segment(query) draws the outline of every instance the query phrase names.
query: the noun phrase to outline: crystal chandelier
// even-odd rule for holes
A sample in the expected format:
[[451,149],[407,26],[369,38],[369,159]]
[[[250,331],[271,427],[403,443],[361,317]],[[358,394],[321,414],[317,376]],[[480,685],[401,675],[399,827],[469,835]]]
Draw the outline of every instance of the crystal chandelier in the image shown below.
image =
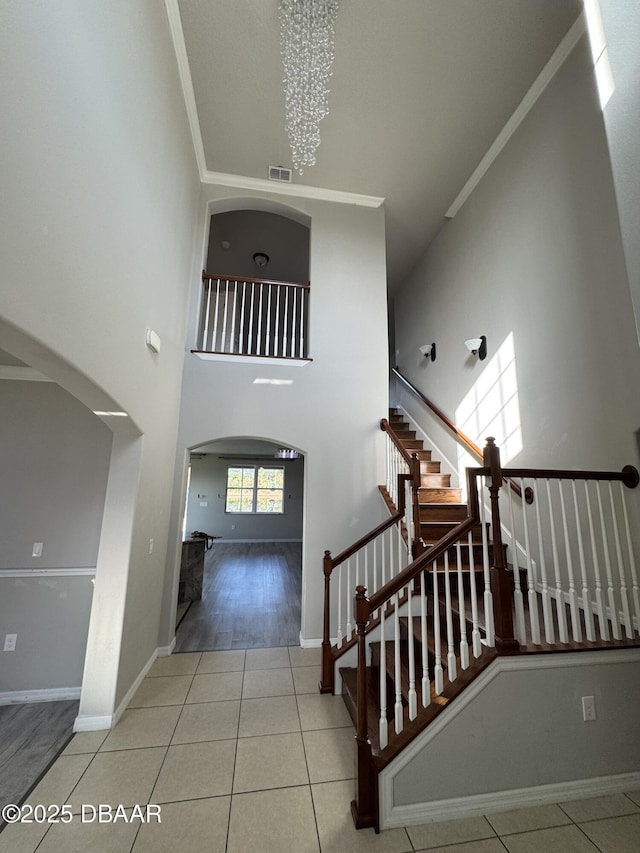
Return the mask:
[[331,75],[334,56],[334,29],[338,8],[338,0],[280,0],[279,9],[281,32],[281,50],[283,58],[286,128],[291,148],[294,168],[302,175],[305,168],[316,164],[315,152],[320,143],[319,123],[328,113],[328,80]]

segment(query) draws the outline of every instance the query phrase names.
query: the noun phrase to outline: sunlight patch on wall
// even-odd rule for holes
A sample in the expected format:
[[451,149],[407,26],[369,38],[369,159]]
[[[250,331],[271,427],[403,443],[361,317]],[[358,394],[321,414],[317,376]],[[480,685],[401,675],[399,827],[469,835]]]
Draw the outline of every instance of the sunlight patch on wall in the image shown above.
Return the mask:
[[584,6],[590,43],[591,47],[597,86],[600,100],[601,107],[603,110],[614,91],[615,86],[606,44],[606,39],[598,0],[584,0]]
[[[505,465],[519,453],[522,448],[522,439],[513,333],[509,334],[491,360],[487,363],[479,377],[456,410],[455,424],[482,449],[486,443],[486,438],[493,435],[500,450],[502,464]],[[479,464],[460,448],[458,455],[459,471],[462,477],[465,467]]]

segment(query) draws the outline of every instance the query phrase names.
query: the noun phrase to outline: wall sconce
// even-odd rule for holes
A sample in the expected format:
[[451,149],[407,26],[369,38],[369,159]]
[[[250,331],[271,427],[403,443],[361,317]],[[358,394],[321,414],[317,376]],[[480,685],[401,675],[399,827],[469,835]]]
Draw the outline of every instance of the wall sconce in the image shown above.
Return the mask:
[[426,359],[430,358],[432,362],[436,360],[436,346],[435,342],[429,345],[423,345],[419,347],[419,350]]
[[465,341],[465,345],[471,354],[478,356],[479,360],[485,360],[487,353],[486,338],[484,335],[478,338],[473,338]]

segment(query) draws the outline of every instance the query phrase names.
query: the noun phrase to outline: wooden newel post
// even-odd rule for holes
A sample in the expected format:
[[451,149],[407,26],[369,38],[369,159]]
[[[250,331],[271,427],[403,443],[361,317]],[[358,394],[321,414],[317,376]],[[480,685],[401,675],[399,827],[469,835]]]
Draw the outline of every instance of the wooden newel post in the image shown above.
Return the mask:
[[419,491],[421,484],[421,480],[420,459],[415,451],[412,455],[412,509],[413,515],[414,537],[412,545],[412,556],[415,561],[426,549],[421,536],[420,519],[420,510]]
[[324,613],[323,630],[322,653],[322,667],[321,680],[319,686],[320,693],[333,693],[334,689],[334,672],[333,659],[331,651],[330,630],[330,579],[333,568],[333,559],[329,550],[325,550],[323,560],[324,586]]
[[495,639],[496,649],[502,652],[511,652],[519,649],[519,644],[514,635],[513,612],[512,575],[507,569],[501,535],[501,526],[499,506],[499,494],[503,481],[499,450],[493,437],[488,437],[483,453],[483,466],[489,469],[490,479],[489,489],[491,505],[493,558],[490,573],[494,612]]
[[371,745],[368,735],[367,700],[366,639],[366,627],[369,621],[369,603],[366,597],[366,588],[360,585],[356,589],[354,604],[354,615],[357,628],[357,711],[355,775],[356,779],[355,799],[351,803],[352,814],[356,828],[372,827],[376,825],[376,778],[372,770],[372,758]]

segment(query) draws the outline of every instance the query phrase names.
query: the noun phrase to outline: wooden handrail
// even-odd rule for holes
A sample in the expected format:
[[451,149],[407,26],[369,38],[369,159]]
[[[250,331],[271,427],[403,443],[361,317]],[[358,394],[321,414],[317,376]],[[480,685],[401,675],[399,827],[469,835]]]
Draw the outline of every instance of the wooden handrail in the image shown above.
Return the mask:
[[402,520],[404,514],[404,510],[398,510],[396,513],[390,516],[356,542],[351,545],[335,557],[331,557],[332,564],[332,568],[334,568],[355,554],[355,553],[375,539],[378,535]]
[[387,433],[398,451],[405,461],[411,467],[414,459],[417,458],[415,453],[411,454],[404,447],[387,419],[383,418],[380,422],[380,426],[381,430]]
[[625,465],[620,472],[569,470],[539,469],[522,468],[516,469],[502,469],[504,476],[509,478],[552,479],[595,480],[609,480],[620,481],[629,488],[636,488],[640,482],[640,473],[633,465]]
[[[473,442],[463,431],[459,429],[443,411],[433,403],[403,375],[397,367],[393,367],[392,372],[442,421],[455,436],[458,441],[479,461],[483,461],[483,452],[480,447]],[[507,477],[506,478],[512,491],[520,497],[523,497],[519,486]],[[525,500],[529,503],[533,503],[533,491],[528,488],[525,491]]]
[[238,276],[210,273],[203,270],[202,277],[203,282],[209,279],[231,282],[241,282],[262,284],[277,285],[300,288],[310,290],[310,282],[294,282],[275,280],[260,279]]

